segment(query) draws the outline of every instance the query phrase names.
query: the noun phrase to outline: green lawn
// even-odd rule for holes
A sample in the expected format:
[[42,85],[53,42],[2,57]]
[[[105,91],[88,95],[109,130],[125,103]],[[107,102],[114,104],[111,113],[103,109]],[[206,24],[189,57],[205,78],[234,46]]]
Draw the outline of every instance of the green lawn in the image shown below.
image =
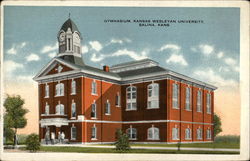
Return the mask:
[[[103,148],[85,147],[52,147],[42,146],[40,150],[40,152],[68,152],[87,153],[120,153],[115,150],[116,149],[110,148]],[[180,150],[182,151],[172,150],[166,150],[148,149],[132,149],[127,152],[128,153],[151,153],[170,154],[239,154],[239,152],[229,152],[211,151],[192,151],[184,150],[186,151]],[[25,150],[25,148],[20,148],[23,150]]]

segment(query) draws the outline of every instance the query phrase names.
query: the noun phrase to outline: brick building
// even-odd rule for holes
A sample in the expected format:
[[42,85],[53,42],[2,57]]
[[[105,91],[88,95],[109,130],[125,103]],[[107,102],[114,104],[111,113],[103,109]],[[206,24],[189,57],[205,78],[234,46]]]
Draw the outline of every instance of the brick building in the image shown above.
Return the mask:
[[39,135],[42,142],[46,133],[54,133],[57,140],[59,131],[65,133],[65,140],[71,143],[109,143],[115,141],[115,133],[117,129],[121,129],[127,133],[132,142],[150,143],[155,142],[169,143],[182,142],[209,142],[213,140],[214,91],[216,87],[170,70],[160,67],[158,63],[149,59],[118,64],[111,67],[104,66],[102,70],[86,65],[82,59],[81,54],[81,43],[82,37],[77,27],[71,19],[68,19],[62,26],[58,34],[59,53],[35,76],[34,80],[38,82],[39,102]]

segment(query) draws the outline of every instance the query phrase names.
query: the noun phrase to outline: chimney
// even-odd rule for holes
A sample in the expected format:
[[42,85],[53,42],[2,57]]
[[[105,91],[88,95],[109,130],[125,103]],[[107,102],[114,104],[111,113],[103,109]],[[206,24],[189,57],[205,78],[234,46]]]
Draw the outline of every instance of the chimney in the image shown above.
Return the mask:
[[105,66],[107,65],[103,66],[103,70],[106,72],[109,72],[109,66]]

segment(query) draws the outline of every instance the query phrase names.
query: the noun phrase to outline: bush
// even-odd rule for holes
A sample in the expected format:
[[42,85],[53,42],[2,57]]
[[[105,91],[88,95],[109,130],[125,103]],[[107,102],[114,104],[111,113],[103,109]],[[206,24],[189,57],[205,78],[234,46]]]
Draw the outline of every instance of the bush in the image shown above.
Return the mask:
[[117,141],[115,142],[116,150],[120,152],[124,152],[130,150],[129,140],[128,136],[119,129],[118,131],[117,129],[116,136]]
[[215,142],[218,143],[239,143],[240,141],[240,136],[234,135],[225,135],[223,136],[216,136],[215,138]]
[[35,152],[40,149],[40,144],[39,137],[38,135],[33,133],[33,134],[28,135],[27,139],[26,140],[26,149],[29,150],[31,151],[29,152]]

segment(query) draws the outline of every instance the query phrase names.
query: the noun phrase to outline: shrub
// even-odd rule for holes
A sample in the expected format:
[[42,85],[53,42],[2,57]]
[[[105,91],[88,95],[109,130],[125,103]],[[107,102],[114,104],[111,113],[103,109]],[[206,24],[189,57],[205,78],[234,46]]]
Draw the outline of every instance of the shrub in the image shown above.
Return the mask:
[[26,140],[26,149],[29,150],[31,151],[29,152],[35,152],[40,149],[40,144],[39,137],[38,135],[33,133],[33,134],[28,135],[27,139]]
[[216,136],[215,138],[215,142],[218,143],[239,143],[240,141],[240,136],[234,135],[225,135],[223,136]]
[[116,136],[117,141],[115,142],[116,150],[120,152],[124,152],[130,150],[129,140],[128,136],[119,129],[118,131],[117,129]]

